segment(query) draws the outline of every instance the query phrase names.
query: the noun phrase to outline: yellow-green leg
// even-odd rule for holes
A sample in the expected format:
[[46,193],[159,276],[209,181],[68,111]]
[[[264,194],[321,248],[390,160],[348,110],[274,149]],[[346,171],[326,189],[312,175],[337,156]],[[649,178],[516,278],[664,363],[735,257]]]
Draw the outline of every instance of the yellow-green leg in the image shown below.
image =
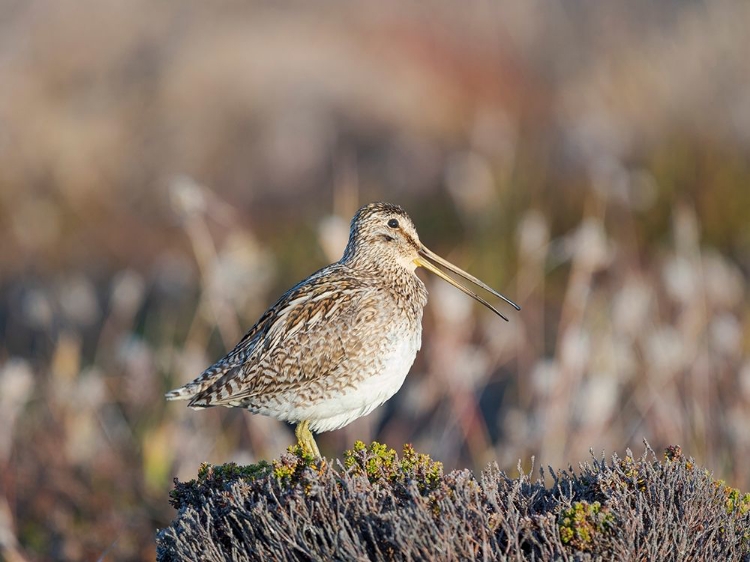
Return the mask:
[[309,429],[309,421],[305,420],[296,425],[295,432],[299,445],[305,450],[313,454],[317,458],[322,458],[317,445],[311,432]]

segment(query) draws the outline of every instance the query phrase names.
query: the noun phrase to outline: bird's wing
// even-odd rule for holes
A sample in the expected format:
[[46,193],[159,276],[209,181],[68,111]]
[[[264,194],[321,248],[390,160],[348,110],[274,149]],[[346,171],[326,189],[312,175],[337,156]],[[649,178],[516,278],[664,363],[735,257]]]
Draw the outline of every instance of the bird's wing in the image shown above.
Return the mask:
[[227,366],[223,374],[193,397],[189,405],[195,407],[222,405],[239,406],[256,396],[307,385],[324,379],[339,368],[351,353],[356,353],[365,334],[362,326],[369,323],[380,312],[371,300],[376,290],[360,278],[355,278],[345,266],[335,264],[315,274],[286,293],[263,316],[221,363],[226,362]]

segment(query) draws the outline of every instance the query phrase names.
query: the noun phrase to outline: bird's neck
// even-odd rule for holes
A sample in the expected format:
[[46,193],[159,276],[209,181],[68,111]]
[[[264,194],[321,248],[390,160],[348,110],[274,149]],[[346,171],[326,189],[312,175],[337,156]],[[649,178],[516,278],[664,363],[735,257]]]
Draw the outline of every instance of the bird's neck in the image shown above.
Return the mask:
[[349,254],[345,253],[340,262],[345,265],[354,270],[376,276],[386,278],[390,278],[413,274],[413,270],[410,271],[396,259],[391,256],[385,256],[363,252],[353,252]]
[[416,266],[406,267],[395,258],[391,257],[376,259],[371,256],[354,254],[348,256],[344,256],[340,263],[356,271],[359,276],[363,275],[379,285],[393,289],[400,294],[408,295],[413,300],[412,304],[421,309],[426,304],[427,296],[424,284],[415,273]]

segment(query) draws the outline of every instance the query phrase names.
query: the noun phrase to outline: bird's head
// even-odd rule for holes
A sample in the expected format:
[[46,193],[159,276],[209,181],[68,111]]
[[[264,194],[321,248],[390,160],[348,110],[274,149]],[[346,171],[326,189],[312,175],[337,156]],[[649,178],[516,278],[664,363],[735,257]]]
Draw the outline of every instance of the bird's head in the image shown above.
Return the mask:
[[379,202],[369,204],[359,209],[352,220],[349,239],[342,261],[356,267],[401,267],[412,273],[418,267],[423,267],[441,277],[452,285],[481,303],[506,320],[507,318],[480,296],[459,283],[436,265],[438,265],[478,286],[505,301],[520,311],[520,307],[481,281],[429,250],[421,243],[413,222],[402,207],[388,203]]

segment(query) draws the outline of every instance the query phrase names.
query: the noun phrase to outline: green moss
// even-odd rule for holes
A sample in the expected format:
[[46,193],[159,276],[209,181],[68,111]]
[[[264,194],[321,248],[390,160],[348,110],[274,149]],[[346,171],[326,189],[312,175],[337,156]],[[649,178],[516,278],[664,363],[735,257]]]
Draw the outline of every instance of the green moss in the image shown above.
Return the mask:
[[742,494],[740,490],[727,486],[723,480],[720,480],[715,483],[717,487],[723,488],[723,492],[725,497],[725,506],[727,514],[735,513],[739,516],[743,516],[750,511],[750,493]]
[[396,483],[404,483],[408,481],[415,481],[421,492],[436,490],[441,483],[443,473],[443,464],[432,460],[429,455],[416,452],[411,444],[404,445],[401,459],[395,450],[377,442],[372,442],[369,447],[360,441],[356,441],[352,450],[344,452],[344,466],[351,474],[366,476],[371,483],[381,482]]
[[384,477],[390,480],[394,473],[394,464],[397,460],[396,450],[390,449],[385,445],[377,442],[372,442],[368,448],[362,441],[356,441],[352,450],[345,451],[344,456],[344,465],[351,473],[356,474],[366,475],[372,483]]
[[584,551],[592,550],[597,536],[609,532],[614,526],[614,516],[610,513],[608,508],[604,507],[598,502],[589,503],[585,501],[573,502],[571,507],[561,512],[558,525],[561,539],[563,543],[579,550]]
[[326,466],[324,460],[319,460],[311,453],[298,444],[288,447],[287,454],[281,456],[281,458],[274,460],[272,464],[272,472],[275,478],[281,483],[289,485],[299,483],[302,479],[305,470],[309,468],[322,470]]
[[419,477],[426,489],[436,489],[442,479],[443,473],[443,466],[441,462],[433,461],[429,455],[416,452],[411,444],[406,444],[403,448],[403,455],[401,461],[401,468],[403,472],[413,474]]
[[208,463],[202,463],[198,472],[198,481],[203,482],[210,480],[217,481],[233,481],[238,479],[242,479],[250,481],[264,477],[271,471],[271,465],[266,461],[261,461],[258,463],[245,466],[241,466],[232,462],[221,465],[212,465]]
[[204,498],[211,494],[213,490],[227,490],[230,484],[239,481],[251,482],[265,477],[272,472],[272,465],[264,460],[259,463],[245,466],[241,466],[234,463],[228,463],[221,465],[212,465],[208,463],[202,463],[198,471],[197,478],[186,482],[179,482],[175,478],[175,488],[169,492],[171,505],[178,509],[186,505],[200,505]]

